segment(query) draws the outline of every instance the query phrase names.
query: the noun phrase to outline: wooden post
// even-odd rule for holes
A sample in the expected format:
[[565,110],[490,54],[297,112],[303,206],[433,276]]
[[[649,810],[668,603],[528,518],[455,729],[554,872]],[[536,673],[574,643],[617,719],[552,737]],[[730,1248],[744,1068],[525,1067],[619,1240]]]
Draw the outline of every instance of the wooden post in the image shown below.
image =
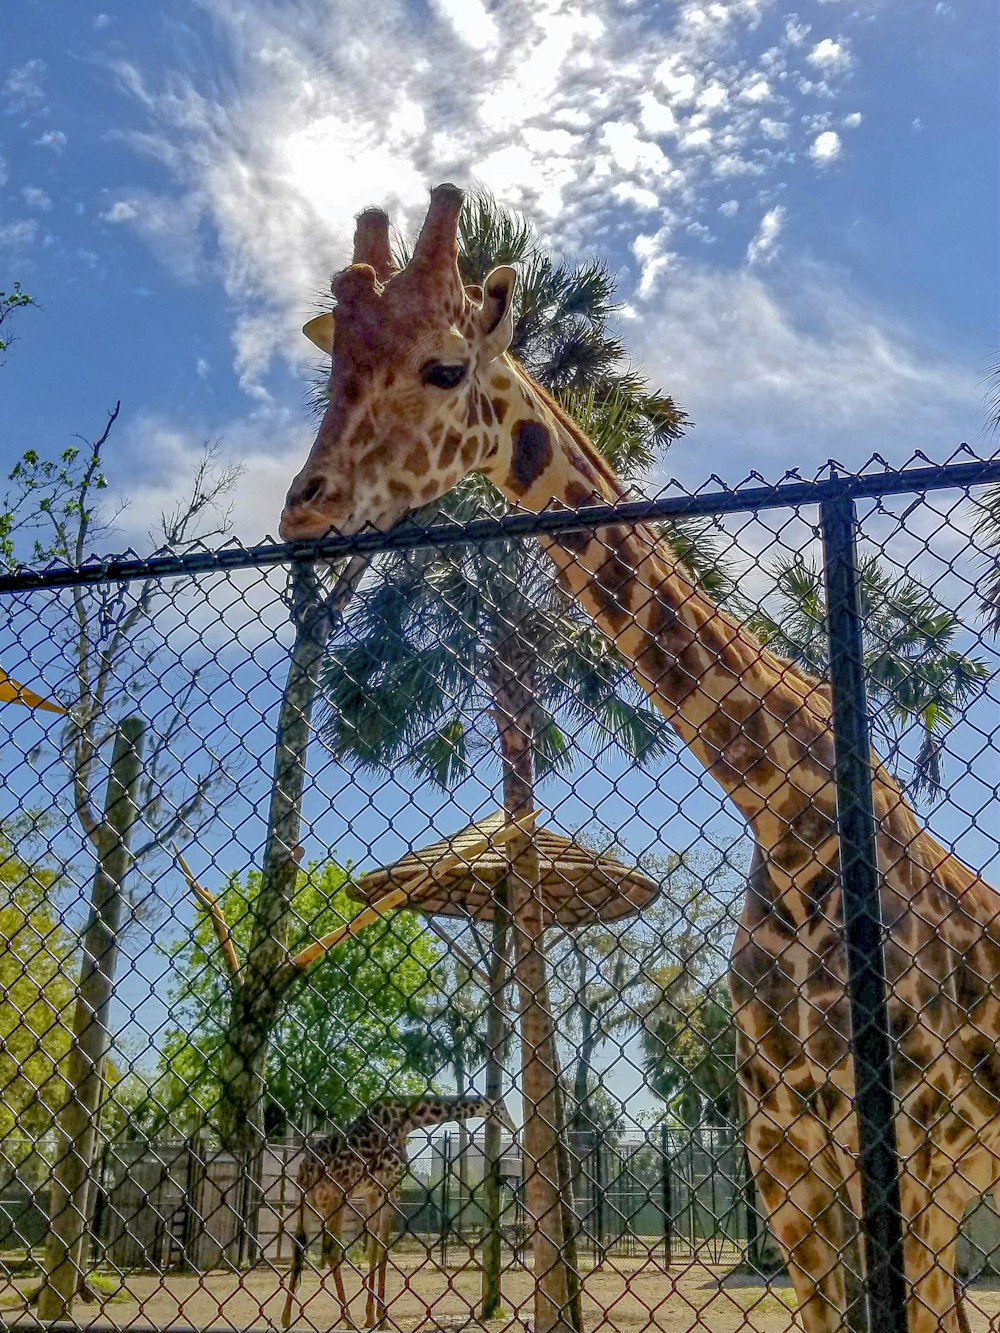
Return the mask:
[[511,880],[515,943],[515,972],[519,993],[521,1049],[521,1087],[525,1116],[523,1136],[526,1211],[534,1230],[535,1327],[539,1333],[572,1333],[572,1301],[565,1260],[564,1216],[559,1188],[561,1181],[558,1138],[560,1122],[557,1088],[558,1071],[554,1028],[548,991],[537,848],[532,833],[512,841]]
[[[508,1026],[505,1014],[505,997],[508,986],[508,957],[510,938],[510,923],[507,886],[505,878],[495,890],[490,972],[489,1004],[487,1014],[486,1096],[497,1103],[503,1097],[503,1080],[508,1038]],[[502,1311],[501,1269],[502,1211],[501,1179],[502,1126],[495,1116],[486,1121],[484,1143],[484,1205],[485,1219],[482,1261],[482,1296],[480,1319],[485,1320],[496,1318]]]
[[72,1304],[82,1280],[83,1241],[87,1227],[87,1209],[105,1061],[110,1045],[109,1013],[114,987],[118,945],[124,903],[123,882],[131,864],[130,839],[136,815],[136,798],[141,775],[145,725],[139,717],[128,717],[119,725],[114,747],[99,840],[98,865],[93,882],[90,916],[86,930],[71,1048],[67,1058],[68,1100],[58,1116],[59,1154],[52,1173],[50,1195],[50,1226],[45,1253],[45,1275],[38,1299],[38,1318],[43,1322],[72,1318]]

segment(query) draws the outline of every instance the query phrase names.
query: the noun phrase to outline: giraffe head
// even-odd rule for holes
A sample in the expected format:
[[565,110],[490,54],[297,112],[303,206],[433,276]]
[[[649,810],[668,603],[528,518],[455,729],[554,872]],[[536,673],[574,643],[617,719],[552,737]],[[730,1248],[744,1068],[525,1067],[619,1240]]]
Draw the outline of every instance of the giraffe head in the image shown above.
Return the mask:
[[335,311],[310,320],[303,332],[332,358],[328,404],[310,455],[289,489],[279,529],[286,540],[317,537],[333,530],[349,534],[369,525],[383,530],[412,509],[440,497],[469,472],[483,469],[496,447],[496,420],[484,383],[490,367],[505,353],[511,342],[514,271],[507,266],[493,270],[482,288],[464,288],[457,265],[457,225],[464,195],[457,187],[445,184],[433,189],[427,215],[408,265],[397,271],[390,256],[387,216],[379,209],[366,210],[358,217],[352,264],[332,280]]

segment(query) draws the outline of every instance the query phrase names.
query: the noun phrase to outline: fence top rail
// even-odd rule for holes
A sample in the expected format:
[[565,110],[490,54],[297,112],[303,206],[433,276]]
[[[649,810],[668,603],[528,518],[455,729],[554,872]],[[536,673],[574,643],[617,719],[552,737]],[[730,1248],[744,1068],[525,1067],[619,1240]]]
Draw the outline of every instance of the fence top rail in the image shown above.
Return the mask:
[[517,511],[498,518],[483,518],[464,523],[440,522],[426,528],[407,521],[388,532],[371,530],[348,536],[337,535],[305,542],[271,542],[249,547],[234,541],[216,549],[196,549],[178,553],[162,549],[145,558],[131,551],[103,558],[94,556],[78,566],[54,563],[42,568],[23,567],[0,577],[0,593],[214,573],[338,559],[355,554],[461,544],[476,544],[542,534],[554,536],[621,523],[649,522],[815,505],[846,495],[854,499],[876,499],[887,496],[1000,483],[1000,457],[980,460],[964,443],[956,453],[972,460],[890,468],[878,454],[869,462],[882,464],[882,471],[847,473],[832,459],[815,479],[801,479],[794,469],[777,483],[765,483],[757,472],[731,488],[716,475],[708,478],[722,489],[568,509],[546,509],[539,513]]

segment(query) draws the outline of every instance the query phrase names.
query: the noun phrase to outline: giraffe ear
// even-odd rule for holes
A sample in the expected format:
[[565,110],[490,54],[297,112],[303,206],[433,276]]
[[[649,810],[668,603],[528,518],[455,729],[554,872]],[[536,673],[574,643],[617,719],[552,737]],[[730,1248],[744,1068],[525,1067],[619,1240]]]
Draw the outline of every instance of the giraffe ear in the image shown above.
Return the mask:
[[328,312],[312,318],[303,326],[302,331],[309,340],[322,351],[332,357],[334,330],[334,315]]
[[481,321],[482,330],[486,338],[486,347],[491,358],[500,355],[509,348],[513,335],[513,297],[516,284],[516,271],[507,265],[493,269],[483,283],[484,294]]

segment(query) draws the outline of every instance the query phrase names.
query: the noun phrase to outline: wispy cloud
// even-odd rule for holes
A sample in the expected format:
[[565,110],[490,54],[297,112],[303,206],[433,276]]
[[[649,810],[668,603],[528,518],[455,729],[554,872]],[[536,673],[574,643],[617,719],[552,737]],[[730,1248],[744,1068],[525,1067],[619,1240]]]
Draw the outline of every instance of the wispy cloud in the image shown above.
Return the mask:
[[770,261],[774,257],[776,244],[784,222],[785,208],[778,204],[766,212],[763,216],[757,232],[749,244],[746,255],[748,263],[752,265]]
[[[229,0],[204,0],[228,48],[234,81],[221,88],[210,70],[171,72],[159,85],[134,62],[118,59],[111,69],[120,88],[150,116],[148,130],[129,138],[138,151],[161,162],[173,180],[161,196],[128,197],[137,214],[128,220],[177,272],[200,273],[200,232],[215,234],[221,279],[237,309],[233,354],[246,390],[255,394],[276,350],[296,361],[295,327],[346,252],[353,213],[375,200],[389,206],[401,227],[414,223],[435,180],[480,181],[535,218],[547,240],[572,250],[630,244],[636,271],[623,277],[647,294],[663,281],[677,249],[709,236],[719,206],[729,198],[762,201],[794,152],[809,160],[810,115],[830,103],[832,76],[845,67],[846,38],[811,45],[763,0],[709,6],[681,0],[669,29],[639,8],[625,24],[613,0],[595,0],[584,9],[558,0],[510,0],[488,7],[480,0],[434,0],[424,12],[402,3],[373,6],[365,0],[301,0],[293,6],[266,0],[249,10]],[[359,59],[359,32],[370,57]]]
[[27,206],[41,211],[47,211],[51,209],[51,199],[45,191],[40,188],[32,186],[26,186],[21,190],[22,197]]
[[45,62],[40,59],[31,59],[9,70],[0,87],[4,106],[8,111],[19,112],[35,108],[43,101],[45,96],[42,81],[46,68]]
[[842,275],[813,264],[786,261],[757,270],[729,271],[689,265],[671,274],[669,301],[640,306],[628,329],[628,341],[655,382],[672,392],[696,423],[689,439],[668,455],[667,470],[680,472],[690,484],[701,483],[711,470],[732,479],[756,467],[773,480],[792,462],[806,475],[832,455],[851,467],[877,451],[902,462],[919,446],[932,456],[946,456],[962,440],[976,440],[982,429],[982,388],[974,368],[949,358],[846,287]]
[[128,200],[118,200],[112,204],[110,208],[99,215],[101,220],[112,223],[120,223],[135,220],[138,215],[138,210],[135,204]]
[[[240,531],[249,541],[273,525],[279,496],[304,455],[311,433],[297,403],[288,411],[267,392],[276,355],[302,368],[312,355],[297,329],[348,252],[353,213],[373,201],[387,205],[399,227],[410,227],[422,215],[428,183],[478,179],[533,216],[547,241],[577,252],[591,247],[626,255],[619,288],[629,303],[627,341],[656,383],[673,392],[698,425],[669,460],[699,482],[714,468],[732,477],[754,465],[773,477],[793,458],[805,468],[833,453],[853,462],[879,448],[904,458],[915,443],[948,445],[976,428],[980,391],[970,376],[844,288],[843,278],[789,255],[795,200],[787,174],[828,168],[843,159],[842,137],[862,116],[841,101],[841,83],[857,66],[849,35],[825,36],[755,0],[712,6],[681,2],[669,33],[653,27],[637,6],[632,24],[612,23],[612,0],[594,0],[583,14],[556,0],[459,7],[458,0],[433,0],[418,23],[410,6],[322,0],[259,4],[250,12],[232,0],[204,0],[228,44],[233,82],[216,86],[210,71],[174,73],[160,86],[131,63],[113,67],[119,86],[150,119],[128,142],[168,175],[159,194],[122,187],[109,197],[132,212],[112,219],[134,230],[181,279],[220,278],[233,307],[232,358],[250,402],[246,415],[215,431],[250,464],[239,495]],[[163,420],[154,425],[170,470],[181,469],[198,433]],[[693,258],[717,234],[727,237],[734,267],[711,267]],[[358,59],[360,31],[379,61]]]
[[34,142],[38,145],[60,155],[68,143],[68,136],[62,130],[51,130],[45,132]]

